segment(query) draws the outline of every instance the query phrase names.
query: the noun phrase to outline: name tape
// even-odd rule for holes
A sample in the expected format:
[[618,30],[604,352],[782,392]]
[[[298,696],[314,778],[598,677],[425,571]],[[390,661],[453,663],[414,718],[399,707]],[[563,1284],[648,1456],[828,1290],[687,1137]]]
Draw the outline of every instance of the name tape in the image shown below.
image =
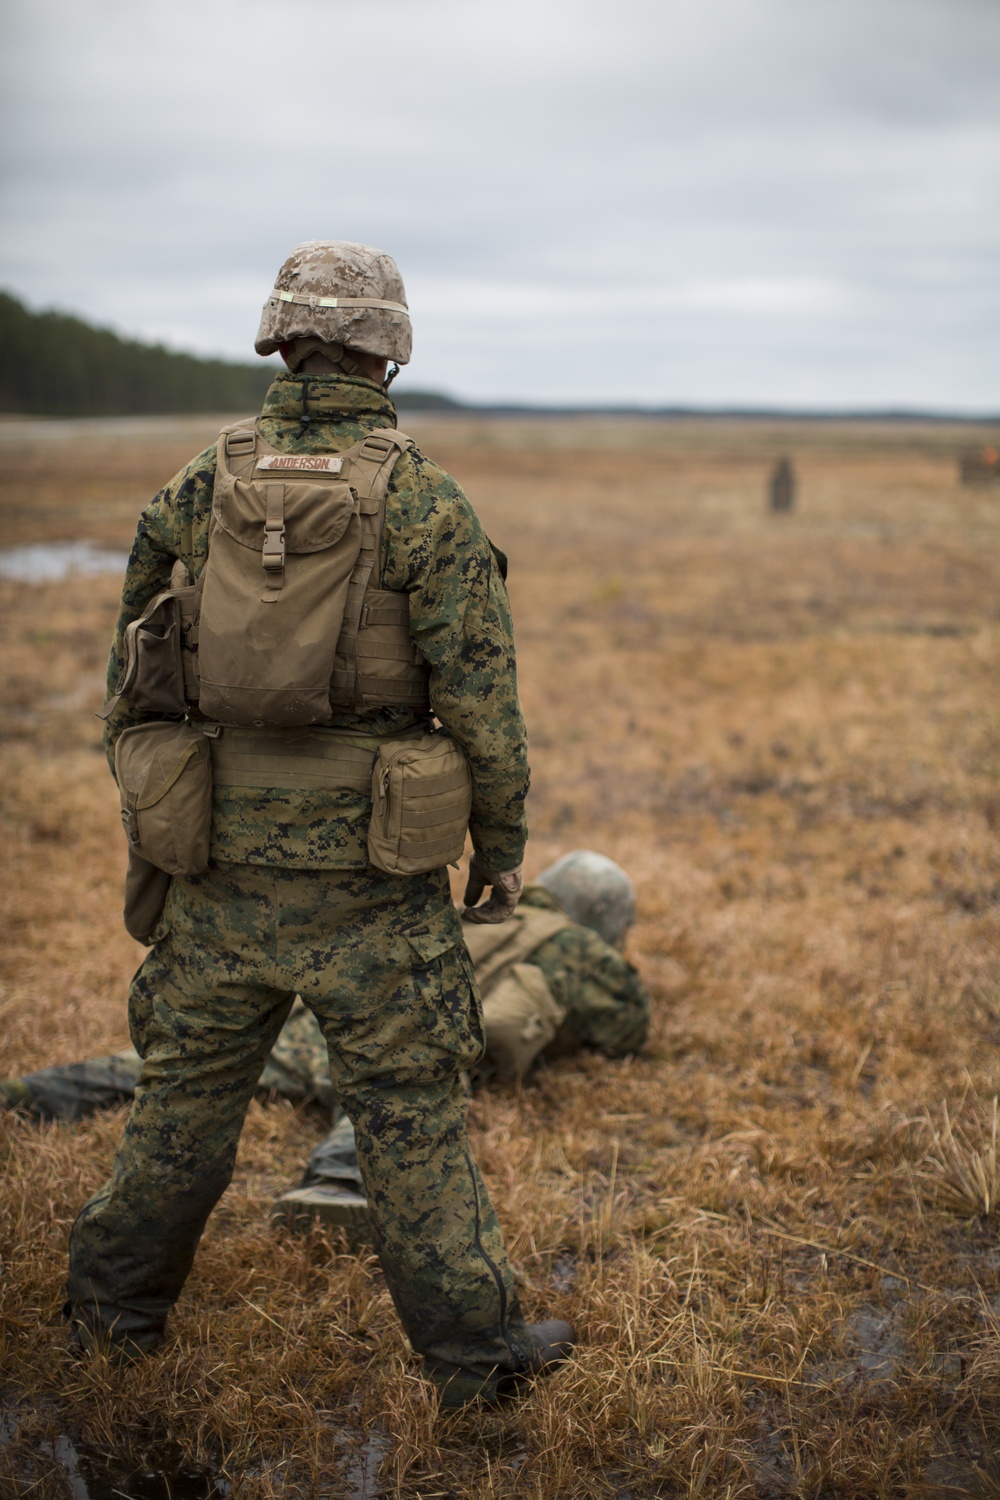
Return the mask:
[[257,460],[256,469],[265,471],[322,472],[337,474],[341,472],[344,460],[335,456],[282,455],[273,454],[263,456]]

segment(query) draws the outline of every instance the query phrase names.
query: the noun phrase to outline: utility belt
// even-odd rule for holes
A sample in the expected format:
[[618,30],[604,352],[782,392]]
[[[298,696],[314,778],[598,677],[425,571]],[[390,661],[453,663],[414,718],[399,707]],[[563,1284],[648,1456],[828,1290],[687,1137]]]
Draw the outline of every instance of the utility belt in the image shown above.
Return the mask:
[[[170,875],[202,874],[209,862],[213,788],[348,790],[370,794],[372,802],[367,848],[370,863],[382,872],[403,876],[421,874],[455,861],[462,855],[471,808],[471,774],[467,758],[454,740],[423,725],[385,737],[315,726],[291,729],[232,727],[186,721],[155,721],[123,730],[116,744],[115,767],[130,858]],[[126,927],[136,937],[135,925],[150,930],[148,909],[131,922],[126,901]]]

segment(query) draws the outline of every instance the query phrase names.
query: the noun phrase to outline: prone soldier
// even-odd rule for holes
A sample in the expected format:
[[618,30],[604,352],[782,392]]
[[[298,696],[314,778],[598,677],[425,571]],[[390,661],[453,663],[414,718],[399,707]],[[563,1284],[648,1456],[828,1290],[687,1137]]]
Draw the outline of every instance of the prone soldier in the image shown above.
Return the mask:
[[[635,914],[634,890],[626,873],[608,857],[580,849],[556,861],[525,889],[513,918],[503,927],[465,924],[462,932],[474,962],[482,996],[486,1050],[478,1078],[521,1079],[539,1057],[561,1056],[589,1046],[613,1057],[637,1051],[646,1039],[650,998],[635,968],[624,957],[625,938]],[[352,1233],[367,1233],[367,1206],[352,1125],[333,1095],[326,1044],[313,1013],[297,1001],[277,1040],[258,1083],[258,1091],[301,1103],[314,1103],[332,1112],[333,1128],[311,1153],[301,1186],[278,1199],[273,1216],[298,1225],[314,1218]],[[41,1118],[73,1120],[132,1097],[142,1064],[134,1048],[114,1055],[56,1067],[0,1082],[0,1101]]]

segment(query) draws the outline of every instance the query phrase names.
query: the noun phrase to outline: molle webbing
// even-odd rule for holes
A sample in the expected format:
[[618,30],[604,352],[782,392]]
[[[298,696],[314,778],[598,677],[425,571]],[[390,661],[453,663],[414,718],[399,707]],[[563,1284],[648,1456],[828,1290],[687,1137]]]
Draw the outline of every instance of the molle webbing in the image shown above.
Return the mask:
[[[286,730],[209,726],[205,731],[212,743],[213,778],[215,786],[265,790],[282,788],[313,791],[345,789],[370,794],[373,766],[382,741],[379,737],[314,727]],[[401,741],[425,733],[422,725],[397,737]]]
[[350,480],[359,497],[362,536],[361,547],[350,582],[346,607],[331,679],[330,692],[332,706],[359,709],[397,703],[426,711],[429,707],[426,670],[409,634],[409,605],[407,595],[380,590],[381,552],[387,488],[397,457],[413,444],[404,435],[385,429],[369,435],[350,461]]
[[403,703],[420,711],[429,710],[428,673],[424,659],[409,635],[409,603],[407,594],[369,588],[362,606],[355,657],[357,691],[365,706],[384,702]]
[[515,964],[526,962],[542,944],[573,923],[564,913],[522,905],[507,923],[500,925],[477,924],[468,922],[463,924],[463,936],[474,963],[481,993],[485,996]]

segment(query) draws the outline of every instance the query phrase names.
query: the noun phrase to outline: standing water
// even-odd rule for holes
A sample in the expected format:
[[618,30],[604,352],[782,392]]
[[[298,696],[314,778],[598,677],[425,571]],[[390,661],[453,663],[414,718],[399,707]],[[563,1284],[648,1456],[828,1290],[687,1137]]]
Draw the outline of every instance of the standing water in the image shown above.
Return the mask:
[[128,561],[128,553],[101,549],[90,541],[60,541],[56,542],[31,544],[0,549],[0,578],[16,581],[40,584],[60,581],[75,575],[94,575],[110,573],[123,574]]

